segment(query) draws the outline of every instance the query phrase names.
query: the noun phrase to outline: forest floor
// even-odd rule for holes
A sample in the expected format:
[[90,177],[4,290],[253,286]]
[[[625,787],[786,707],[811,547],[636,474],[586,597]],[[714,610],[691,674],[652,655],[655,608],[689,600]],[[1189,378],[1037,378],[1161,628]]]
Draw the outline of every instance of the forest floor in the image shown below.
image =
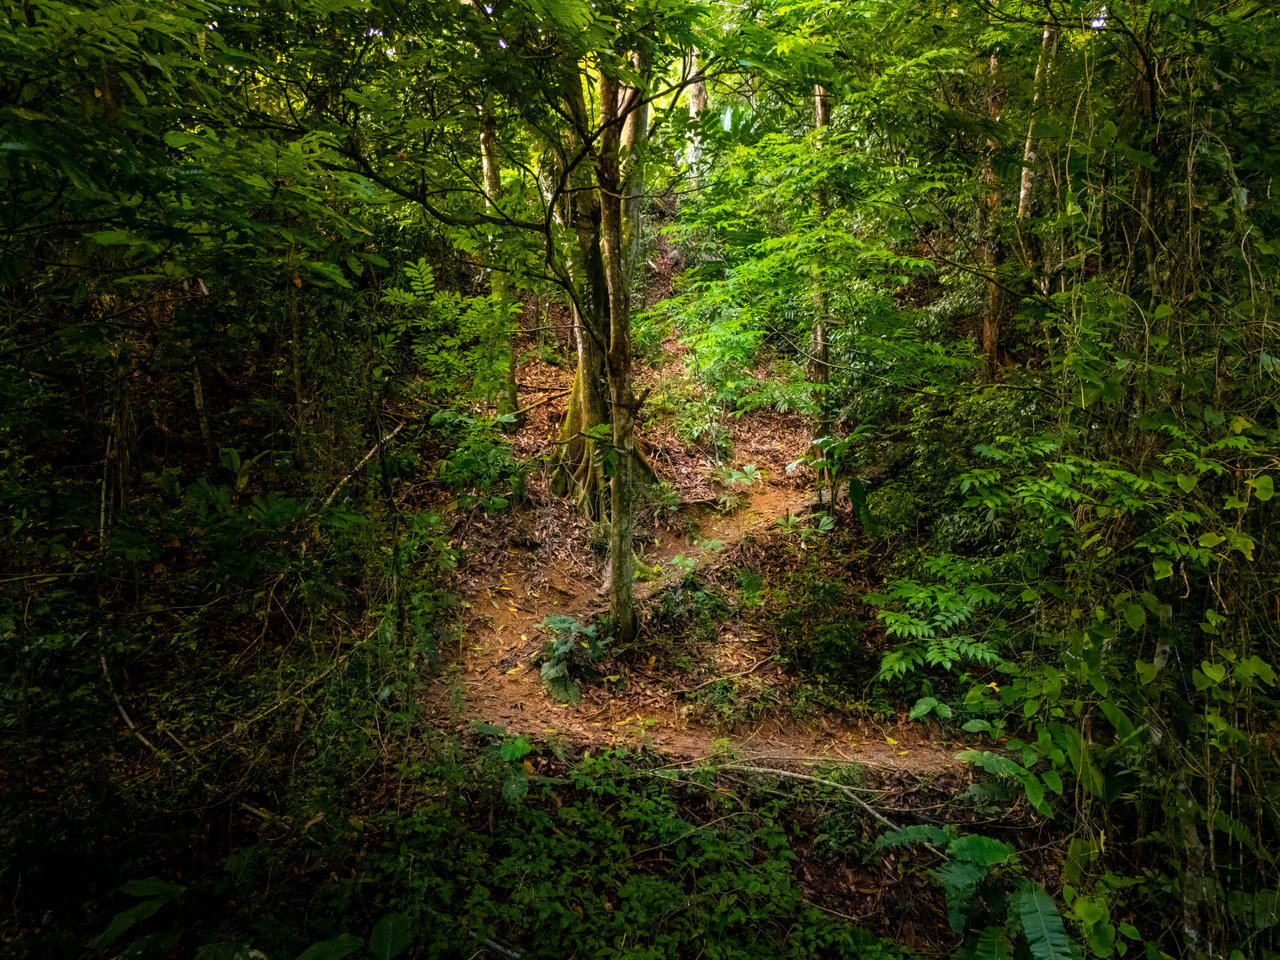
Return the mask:
[[[803,420],[763,410],[728,422],[734,467],[756,466],[760,480],[726,487],[712,476],[716,460],[659,420],[643,431],[657,476],[679,492],[681,502],[641,511],[636,540],[641,579],[636,591],[643,622],[641,639],[631,651],[611,651],[596,682],[582,684],[580,702],[563,703],[550,696],[539,673],[539,655],[549,638],[541,625],[547,616],[564,615],[585,623],[605,610],[606,559],[589,522],[576,514],[570,503],[547,494],[545,470],[531,475],[527,499],[509,515],[470,518],[455,528],[455,543],[467,557],[459,574],[463,628],[456,666],[427,691],[428,708],[437,721],[464,729],[479,722],[589,750],[624,745],[678,760],[731,757],[784,766],[843,761],[879,770],[968,780],[966,766],[953,758],[958,747],[940,741],[923,725],[853,714],[830,706],[795,708],[800,683],[778,656],[779,640],[748,604],[724,604],[683,632],[672,609],[688,612],[696,584],[720,584],[728,594],[744,569],[758,570],[762,589],[786,572],[805,548],[779,529],[778,520],[806,515],[815,504],[809,477],[788,475],[786,465],[802,456],[810,439]],[[521,405],[532,408],[512,443],[521,458],[542,458],[556,438],[570,373],[535,360],[520,370]],[[669,343],[667,361],[642,375],[656,389],[680,376],[679,350]]]

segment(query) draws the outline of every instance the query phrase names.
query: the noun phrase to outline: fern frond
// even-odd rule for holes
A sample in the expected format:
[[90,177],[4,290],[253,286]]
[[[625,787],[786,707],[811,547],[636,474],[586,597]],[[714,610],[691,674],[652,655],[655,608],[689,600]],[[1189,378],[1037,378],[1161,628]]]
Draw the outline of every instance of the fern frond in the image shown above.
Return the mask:
[[1043,887],[1037,883],[1029,882],[1016,892],[1010,902],[1010,912],[1016,915],[1021,924],[1022,931],[1034,960],[1073,960],[1072,946],[1061,917],[1056,906]]

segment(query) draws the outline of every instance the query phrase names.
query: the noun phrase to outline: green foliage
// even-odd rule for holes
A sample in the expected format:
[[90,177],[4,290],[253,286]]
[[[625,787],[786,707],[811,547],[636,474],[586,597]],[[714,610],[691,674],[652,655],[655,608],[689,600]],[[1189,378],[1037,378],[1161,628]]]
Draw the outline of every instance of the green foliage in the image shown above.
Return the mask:
[[464,509],[479,506],[490,512],[502,511],[524,496],[526,464],[519,463],[513,451],[510,440],[500,432],[505,418],[478,418],[451,410],[439,410],[431,417],[430,424],[441,431],[454,446],[436,465],[436,478],[458,495],[458,505]]
[[606,641],[597,636],[597,626],[583,624],[571,616],[556,615],[545,618],[540,625],[549,638],[541,654],[540,675],[550,694],[561,702],[576,703],[581,697],[580,690],[572,675],[575,670],[595,662],[604,654]]
[[1061,918],[1053,901],[1041,886],[1030,882],[1016,892],[1011,901],[1011,911],[1015,911],[1032,956],[1037,960],[1070,960],[1074,953]]
[[956,635],[952,632],[970,623],[981,609],[999,603],[1000,597],[979,581],[989,570],[954,556],[932,557],[923,567],[939,581],[931,584],[910,580],[897,580],[867,599],[884,607],[878,615],[889,638],[909,640],[899,644],[883,658],[879,674],[882,679],[901,679],[929,666],[948,671],[959,665],[991,667],[1002,662],[991,642],[966,635]]
[[390,331],[381,338],[380,347],[387,353],[407,349],[417,363],[420,377],[417,381],[429,400],[443,402],[462,396],[493,397],[503,381],[505,360],[498,348],[511,327],[513,305],[493,296],[463,297],[454,292],[438,290],[433,269],[425,257],[402,267],[407,286],[387,288],[382,301],[390,307]]

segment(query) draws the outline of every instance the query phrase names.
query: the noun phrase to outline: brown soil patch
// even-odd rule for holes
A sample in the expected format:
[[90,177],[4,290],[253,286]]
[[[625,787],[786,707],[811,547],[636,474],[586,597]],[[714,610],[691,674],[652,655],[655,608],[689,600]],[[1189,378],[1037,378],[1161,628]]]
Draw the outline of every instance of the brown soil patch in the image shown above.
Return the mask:
[[[647,673],[645,662],[618,664],[616,677],[583,687],[580,703],[564,704],[548,696],[535,662],[547,638],[538,625],[548,616],[564,614],[585,622],[604,610],[605,556],[591,545],[590,524],[546,492],[545,482],[534,482],[526,505],[507,517],[478,518],[456,533],[471,555],[457,585],[464,598],[464,628],[458,666],[428,690],[427,706],[438,722],[466,727],[479,721],[527,735],[592,748],[620,745],[643,747],[675,759],[703,759],[720,753],[783,766],[832,761],[931,775],[961,772],[954,748],[936,741],[918,724],[881,727],[828,711],[822,718],[802,721],[776,715],[729,734],[693,716],[686,695],[712,681]],[[661,573],[637,586],[637,597],[652,606],[659,592],[678,584],[681,574],[670,563],[679,554],[709,571],[776,530],[777,519],[806,513],[814,502],[801,477],[786,475],[785,466],[804,452],[809,438],[800,420],[766,411],[734,423],[735,460],[763,467],[766,479],[733,491],[739,504],[728,514],[705,502],[681,508],[678,516],[637,531],[637,553],[644,565]],[[744,624],[724,624],[709,659],[730,680],[747,676],[784,694],[788,678],[770,654],[770,645]],[[684,490],[714,491],[705,454],[663,442],[663,455],[652,458],[660,476]],[[563,399],[536,407],[513,442],[523,456],[541,452],[555,430]],[[569,373],[539,362],[522,370],[522,405],[566,387]],[[683,483],[673,470],[688,474]]]

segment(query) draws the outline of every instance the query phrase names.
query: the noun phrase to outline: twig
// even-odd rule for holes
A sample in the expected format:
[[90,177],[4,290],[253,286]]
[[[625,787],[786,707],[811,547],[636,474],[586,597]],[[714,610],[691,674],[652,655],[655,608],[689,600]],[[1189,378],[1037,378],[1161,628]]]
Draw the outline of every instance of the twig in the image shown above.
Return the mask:
[[341,479],[321,504],[322,509],[328,508],[347,483],[365,466],[376,456],[380,448],[400,433],[408,423],[402,423],[376,443],[346,476]]
[[[119,713],[131,733],[157,757],[164,760],[165,755],[141,732],[128,713],[115,689],[109,673],[105,655],[100,655],[100,661],[109,692],[117,707]],[[271,814],[263,809],[253,807],[243,802],[236,802],[236,807],[263,820],[271,820]],[[168,735],[198,763],[199,761],[188,747],[169,731],[165,730]],[[200,780],[201,786],[211,794],[217,793],[214,785],[204,780]]]
[[109,673],[105,655],[100,655],[100,661],[109,692],[113,699],[121,716],[131,733],[153,753],[159,755],[160,751],[156,747],[138,728],[129,715],[115,689]]
[[513,412],[512,416],[518,416],[530,411],[569,394],[572,390],[566,389],[550,395],[532,404]]
[[715,677],[691,687],[673,690],[674,693],[683,694],[690,693],[711,685],[722,680],[736,679],[747,676],[755,672],[758,668],[775,659],[773,654],[757,662],[749,669],[741,672],[729,675]]
[[857,794],[857,788],[830,780],[806,774],[779,769],[733,764],[722,764],[715,768],[720,771],[741,773],[800,780],[834,788],[840,791],[853,800],[875,819],[894,831],[898,829],[897,825],[882,815]]

